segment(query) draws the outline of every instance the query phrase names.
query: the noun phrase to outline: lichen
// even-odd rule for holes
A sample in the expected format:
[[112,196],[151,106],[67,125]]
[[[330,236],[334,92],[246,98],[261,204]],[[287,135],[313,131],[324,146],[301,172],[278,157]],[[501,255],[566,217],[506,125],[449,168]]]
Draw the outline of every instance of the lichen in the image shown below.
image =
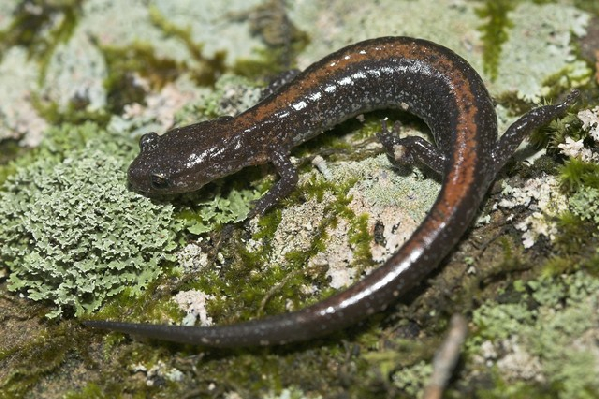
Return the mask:
[[593,221],[595,224],[599,224],[599,190],[594,188],[587,187],[583,187],[580,191],[576,192],[569,200],[569,204],[572,212],[583,220]]
[[260,192],[253,190],[243,190],[239,191],[233,191],[224,197],[218,194],[212,199],[197,204],[192,208],[188,208],[178,213],[177,217],[186,222],[187,228],[191,234],[198,235],[206,233],[213,230],[217,226],[222,224],[244,220],[247,216],[250,208],[250,201],[255,200],[260,197]]
[[[154,204],[146,198],[127,190],[125,168],[132,155],[133,143],[117,136],[103,133],[88,124],[81,127],[68,126],[50,131],[52,137],[31,163],[17,166],[14,174],[5,181],[0,192],[0,218],[4,221],[0,227],[0,239],[4,244],[0,250],[0,261],[10,269],[8,289],[22,293],[31,299],[47,301],[54,308],[46,314],[48,318],[58,317],[68,310],[79,316],[97,309],[106,299],[119,293],[128,285],[132,296],[140,295],[149,283],[161,274],[161,264],[176,247],[175,236],[181,224],[172,220],[173,209],[172,205]],[[56,142],[69,141],[64,137],[90,136],[93,132],[96,136],[80,147],[52,150]]]
[[396,371],[392,375],[392,379],[395,386],[405,392],[411,397],[417,397],[421,392],[426,381],[432,373],[432,366],[424,361],[422,361],[415,364]]
[[[506,383],[525,380],[541,392],[545,386],[552,386],[554,398],[596,398],[591,392],[598,392],[599,386],[596,376],[599,371],[599,348],[596,343],[598,316],[597,312],[599,281],[580,269],[573,274],[525,282],[525,290],[514,288],[512,303],[498,303],[491,301],[474,311],[472,321],[476,333],[469,340],[467,345],[476,363],[484,363],[486,370],[493,365],[498,373],[496,386],[501,387]],[[500,388],[481,391],[483,397],[497,397]]]
[[542,236],[554,241],[557,231],[556,220],[560,214],[567,210],[567,199],[559,190],[559,184],[556,178],[542,174],[537,178],[530,178],[526,180],[515,179],[509,184],[502,182],[503,190],[502,197],[497,206],[504,209],[513,209],[517,207],[525,207],[530,211],[525,219],[515,223],[514,227],[523,232],[523,243],[525,248],[530,248]]
[[177,116],[177,120],[181,121],[182,119],[188,122],[197,121],[198,114],[203,115],[207,118],[214,118],[225,115],[233,116],[245,110],[258,102],[261,95],[261,89],[256,87],[255,83],[246,78],[236,75],[224,74],[214,83],[214,89],[207,92],[199,109],[186,110],[185,107]]
[[587,131],[589,135],[595,142],[599,142],[599,105],[592,108],[581,110],[577,115],[578,119],[583,123],[582,130]]
[[[285,387],[280,393],[269,392],[262,398],[267,399],[304,399],[308,397],[302,389],[296,386]],[[323,396],[319,395],[310,396],[310,398],[315,399],[321,399]]]

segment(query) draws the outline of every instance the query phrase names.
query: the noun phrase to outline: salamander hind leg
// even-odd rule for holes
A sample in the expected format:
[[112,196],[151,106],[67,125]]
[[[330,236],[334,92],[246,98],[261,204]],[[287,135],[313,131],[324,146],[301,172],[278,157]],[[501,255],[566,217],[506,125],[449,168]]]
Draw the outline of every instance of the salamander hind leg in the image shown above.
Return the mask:
[[572,90],[567,97],[565,101],[555,104],[543,106],[533,109],[512,124],[504,134],[500,138],[493,154],[495,165],[495,174],[502,168],[525,138],[534,130],[565,114],[569,106],[573,105],[578,99],[580,95],[579,90]]
[[388,130],[386,120],[381,120],[382,129],[378,136],[379,140],[383,146],[391,162],[396,165],[407,165],[411,166],[416,164],[425,165],[440,175],[443,175],[443,169],[446,159],[443,153],[436,147],[421,137],[415,136],[411,136],[403,138],[399,138],[399,132],[401,125],[400,121],[395,121],[392,133]]

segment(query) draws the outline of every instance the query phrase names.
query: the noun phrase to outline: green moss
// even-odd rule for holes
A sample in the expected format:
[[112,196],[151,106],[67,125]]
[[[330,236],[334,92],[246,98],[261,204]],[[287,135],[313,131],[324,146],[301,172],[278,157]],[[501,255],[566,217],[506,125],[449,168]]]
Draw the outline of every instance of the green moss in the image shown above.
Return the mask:
[[558,71],[544,78],[542,83],[543,87],[549,88],[545,94],[545,96],[551,97],[573,88],[578,88],[582,87],[592,80],[593,76],[593,70],[582,63],[572,62],[565,65]]
[[358,268],[358,272],[360,273],[370,266],[374,266],[377,264],[373,261],[370,246],[372,238],[368,230],[368,214],[364,214],[350,219],[350,228],[349,243],[354,247],[353,252],[353,259],[352,264]]
[[[197,289],[216,298],[207,304],[208,311],[217,323],[229,323],[256,318],[263,314],[274,314],[286,311],[289,300],[298,309],[318,300],[315,296],[302,293],[302,287],[312,285],[325,286],[325,269],[306,270],[306,265],[311,257],[324,250],[327,227],[334,225],[339,217],[345,217],[354,221],[353,214],[346,208],[351,198],[347,194],[353,182],[338,184],[322,181],[317,182],[312,180],[308,183],[312,189],[299,188],[288,202],[293,203],[301,193],[310,197],[318,197],[326,190],[333,191],[338,199],[326,205],[325,215],[331,215],[323,219],[315,229],[315,233],[308,247],[300,251],[290,251],[285,254],[285,261],[280,264],[271,264],[270,259],[272,248],[271,243],[281,220],[281,212],[279,208],[268,212],[259,222],[260,230],[251,238],[261,243],[257,250],[251,252],[239,243],[241,239],[236,231],[221,244],[222,251],[219,255],[221,267],[216,268],[210,267],[191,280],[176,288],[180,290]],[[367,217],[355,218],[352,236],[355,244],[368,235],[366,225]],[[357,248],[358,258],[371,258],[367,243],[363,248]],[[197,224],[198,231],[206,232],[216,226],[208,224]],[[242,212],[238,215],[245,216],[248,200],[240,200]],[[321,297],[331,294],[335,291],[326,289],[321,293]],[[208,214],[220,217],[215,209],[210,210],[206,209]],[[212,218],[210,221],[219,224],[223,222]],[[147,310],[142,310],[139,314],[147,315]],[[214,203],[223,200],[217,198]]]
[[[88,315],[84,316],[86,320],[124,320],[124,309],[126,309],[126,314],[132,316],[131,320],[141,320],[145,321],[149,320],[162,323],[169,323],[173,320],[180,320],[186,315],[172,299],[170,289],[173,285],[173,277],[178,277],[174,271],[176,268],[165,270],[159,278],[149,282],[143,291],[139,292],[135,286],[125,286],[119,294],[111,298],[107,298],[100,309],[92,315]],[[109,351],[112,346],[118,344],[124,336],[119,333],[111,333],[104,342],[106,346],[105,350]],[[109,352],[105,354],[109,356]]]
[[[53,308],[48,317],[59,317],[65,310],[74,311],[76,317],[97,309],[106,299],[124,290],[128,284],[131,288],[131,295],[138,295],[162,273],[161,264],[176,247],[175,236],[181,225],[172,219],[173,207],[169,205],[155,205],[143,196],[129,192],[126,187],[126,168],[133,154],[134,144],[117,136],[103,133],[89,124],[82,127],[67,126],[48,132],[48,142],[37,159],[26,165],[19,165],[14,174],[5,181],[0,194],[0,219],[7,221],[0,226],[0,240],[6,244],[0,249],[0,260],[10,268],[9,290],[23,293],[30,299],[48,302]],[[77,142],[92,132],[97,136],[79,148],[66,149],[59,146],[65,141]]]
[[71,323],[65,322],[58,326],[53,326],[51,334],[48,327],[29,339],[24,343],[13,347],[9,350],[0,352],[0,361],[4,362],[9,361],[10,366],[3,375],[0,387],[0,398],[5,399],[28,397],[27,395],[33,387],[40,383],[47,375],[58,371],[64,364],[65,358],[71,353],[76,351],[85,356],[88,347],[88,343],[81,334],[77,334],[76,327]]
[[[87,386],[76,393],[72,392],[65,394],[64,399],[100,399],[111,398],[105,394],[102,388],[98,385],[94,383],[87,384]],[[120,398],[120,395],[115,398]]]
[[346,181],[330,181],[315,177],[311,177],[306,182],[296,189],[291,198],[300,195],[315,199],[320,203],[323,199],[325,192],[331,192],[336,196],[336,201],[328,206],[333,207],[330,211],[332,215],[343,216],[350,218],[354,216],[353,212],[347,207],[352,198],[346,194],[355,184],[358,178],[351,178]]
[[347,157],[347,154],[355,154],[355,150],[350,143],[344,140],[342,136],[348,132],[353,131],[357,131],[359,128],[355,121],[351,120],[342,123],[324,134],[321,134],[307,142],[293,151],[293,155],[299,158],[312,157],[325,151],[331,154],[330,159],[334,160],[337,154],[342,154]]
[[497,1],[491,0],[485,1],[482,7],[476,10],[477,16],[488,19],[485,24],[478,28],[482,31],[483,49],[483,71],[490,76],[492,81],[497,80],[499,60],[501,54],[501,47],[508,39],[508,32],[514,25],[507,16],[514,8],[515,4],[514,0],[501,0]]
[[37,93],[32,93],[31,98],[31,103],[37,112],[51,125],[57,126],[64,123],[71,124],[83,124],[92,121],[101,126],[106,126],[112,116],[104,110],[91,111],[87,109],[87,103],[77,104],[71,101],[62,111],[57,103],[49,102],[45,102]]
[[599,164],[584,161],[573,158],[565,162],[563,166],[559,168],[561,184],[571,192],[579,191],[584,186],[595,189],[599,189]]
[[555,257],[547,261],[543,266],[541,277],[546,279],[551,278],[556,278],[565,273],[573,273],[573,267],[577,266],[573,258],[565,256],[563,257]]
[[301,53],[308,44],[308,38],[300,33],[289,46],[284,46],[255,49],[254,52],[258,59],[236,59],[232,69],[233,74],[249,77],[266,76],[274,76],[292,69],[294,63],[290,60],[295,59],[295,55]]
[[555,242],[556,253],[566,254],[564,256],[574,256],[580,258],[592,251],[596,247],[597,235],[598,225],[589,221],[585,221],[571,211],[568,211],[561,214],[557,222],[557,230]]
[[193,58],[201,58],[203,46],[194,44],[191,35],[191,31],[190,27],[182,28],[166,19],[155,5],[150,4],[148,8],[148,15],[151,23],[162,31],[165,37],[173,37],[178,39],[186,44]]
[[101,45],[99,47],[103,54],[109,72],[103,84],[107,92],[108,112],[115,114],[120,114],[126,104],[137,103],[145,104],[146,91],[135,82],[135,73],[146,78],[151,88],[159,89],[169,82],[173,82],[180,73],[189,69],[186,63],[156,56],[154,46],[138,42],[127,46]]
[[558,153],[558,145],[565,143],[565,138],[569,137],[577,141],[585,135],[581,128],[582,123],[577,117],[575,112],[570,112],[565,117],[553,120],[548,124],[534,131],[531,135],[529,141],[538,148],[544,148],[548,147],[548,154],[554,154]]
[[[290,262],[286,264],[267,266],[266,260],[269,253],[269,242],[280,219],[280,211],[270,211],[259,223],[264,227],[254,238],[261,240],[266,244],[254,252],[249,252],[240,244],[241,240],[237,231],[220,243],[222,249],[216,258],[223,264],[218,267],[209,267],[193,278],[177,285],[176,290],[197,289],[215,298],[207,304],[208,311],[217,323],[229,323],[256,318],[264,313],[271,314],[284,312],[287,300],[293,300],[296,306],[301,307],[303,303],[301,288],[306,280],[305,273],[295,273],[294,270],[303,270],[305,262]],[[135,305],[137,310],[129,313],[140,317],[145,320],[163,320],[160,313],[148,311],[156,306],[150,303],[143,305]],[[166,302],[159,307],[163,314]],[[170,299],[170,290],[166,293],[166,301]],[[156,297],[146,299],[156,302]],[[123,306],[115,304],[114,310]]]
[[495,378],[492,383],[496,384],[491,388],[484,388],[477,391],[477,395],[482,399],[528,399],[532,398],[539,399],[555,399],[555,395],[546,388],[532,385],[528,382],[514,381],[506,381],[501,379],[495,369],[493,373]]
[[260,218],[258,225],[260,229],[253,237],[255,240],[264,239],[267,243],[273,237],[276,232],[277,228],[281,222],[282,214],[280,209],[273,209]]
[[231,71],[236,75],[249,77],[264,76],[266,75],[275,76],[290,69],[282,67],[278,61],[283,55],[281,50],[265,49],[256,49],[254,52],[258,55],[259,59],[236,59]]

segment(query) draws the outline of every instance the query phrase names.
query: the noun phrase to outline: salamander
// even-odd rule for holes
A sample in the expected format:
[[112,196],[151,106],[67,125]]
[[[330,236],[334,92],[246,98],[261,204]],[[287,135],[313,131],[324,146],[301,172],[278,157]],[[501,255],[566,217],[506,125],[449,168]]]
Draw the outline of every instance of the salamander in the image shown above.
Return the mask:
[[280,178],[254,206],[252,215],[262,214],[293,190],[299,175],[289,157],[292,149],[343,121],[363,113],[382,108],[401,108],[423,119],[431,131],[435,144],[418,137],[399,138],[396,127],[392,133],[384,126],[378,137],[390,159],[397,164],[422,164],[441,175],[442,186],[434,204],[412,236],[381,266],[347,289],[301,310],[232,325],[202,327],[140,324],[111,321],[87,321],[86,325],[162,340],[218,347],[273,345],[315,338],[356,323],[374,313],[381,311],[428,275],[452,249],[469,226],[491,182],[529,132],[564,114],[580,94],[573,90],[564,102],[532,109],[498,138],[495,107],[482,79],[468,62],[446,47],[424,40],[407,37],[381,37],[350,45],[334,52],[295,75],[256,105],[234,117],[224,117],[174,129],[162,135],[147,133],[140,141],[140,153],[130,166],[128,177],[132,189],[147,194],[188,192],[197,190],[212,180],[232,174],[250,165],[272,163]]

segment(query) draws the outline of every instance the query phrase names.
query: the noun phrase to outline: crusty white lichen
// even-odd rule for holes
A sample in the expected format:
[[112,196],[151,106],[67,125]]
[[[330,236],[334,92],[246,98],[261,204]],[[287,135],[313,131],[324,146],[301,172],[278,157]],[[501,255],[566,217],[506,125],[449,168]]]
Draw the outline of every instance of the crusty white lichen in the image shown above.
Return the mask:
[[594,108],[580,111],[577,116],[583,123],[582,129],[588,132],[591,137],[596,141],[594,142],[599,142],[599,106],[595,106]]
[[557,232],[556,222],[559,215],[568,209],[567,197],[559,191],[559,181],[553,176],[544,175],[538,178],[531,178],[524,181],[515,181],[512,185],[502,182],[503,190],[502,197],[496,206],[506,209],[511,209],[521,205],[533,212],[524,220],[514,225],[517,229],[524,232],[523,237],[523,245],[527,248],[531,248],[539,237],[543,236],[553,240]]
[[584,146],[584,137],[578,140],[575,140],[570,137],[566,137],[564,143],[557,145],[561,153],[569,157],[573,158],[577,158],[585,162],[599,162],[599,154]]

